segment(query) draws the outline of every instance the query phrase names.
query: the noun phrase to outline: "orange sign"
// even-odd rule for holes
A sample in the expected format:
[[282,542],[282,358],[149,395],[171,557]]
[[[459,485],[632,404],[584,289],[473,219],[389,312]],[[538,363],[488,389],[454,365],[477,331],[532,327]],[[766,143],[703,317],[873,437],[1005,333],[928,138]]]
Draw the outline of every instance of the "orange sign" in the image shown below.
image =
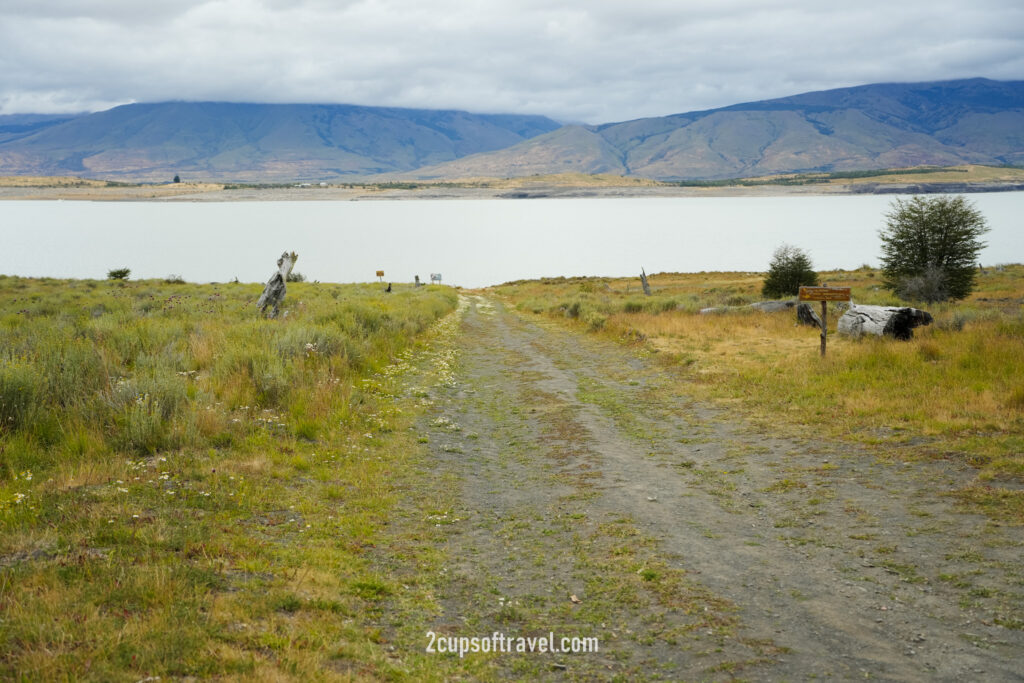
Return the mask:
[[851,288],[847,287],[817,287],[801,286],[799,290],[799,301],[851,301]]
[[383,277],[384,275],[384,271],[382,270],[377,270],[376,272],[376,276],[379,277]]

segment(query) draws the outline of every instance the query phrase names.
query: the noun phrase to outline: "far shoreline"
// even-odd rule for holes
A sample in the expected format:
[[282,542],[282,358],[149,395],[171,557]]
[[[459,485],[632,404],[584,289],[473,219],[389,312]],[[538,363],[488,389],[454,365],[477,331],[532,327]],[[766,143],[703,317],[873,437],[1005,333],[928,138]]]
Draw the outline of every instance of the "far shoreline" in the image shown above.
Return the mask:
[[249,190],[212,189],[164,193],[149,187],[113,188],[18,188],[0,187],[0,201],[84,201],[137,202],[237,202],[372,201],[508,200],[606,198],[723,198],[821,196],[903,195],[943,193],[995,193],[1024,191],[1024,183],[1008,184],[974,184],[970,185],[918,184],[911,185],[889,184],[879,187],[852,186],[792,187],[780,186],[695,188],[691,187],[655,187],[647,188],[539,187],[512,191],[492,188],[472,188],[364,190],[333,187],[323,188],[265,188]]
[[1008,167],[963,166],[959,167],[901,169],[860,172],[812,173],[726,180],[675,183],[620,176],[573,174],[511,178],[479,178],[444,180],[381,180],[344,182],[230,183],[216,181],[164,183],[142,182],[136,183],[68,177],[0,176],[0,201],[122,201],[189,202],[461,200],[492,199],[768,197],[987,193],[1024,191],[1024,169]]

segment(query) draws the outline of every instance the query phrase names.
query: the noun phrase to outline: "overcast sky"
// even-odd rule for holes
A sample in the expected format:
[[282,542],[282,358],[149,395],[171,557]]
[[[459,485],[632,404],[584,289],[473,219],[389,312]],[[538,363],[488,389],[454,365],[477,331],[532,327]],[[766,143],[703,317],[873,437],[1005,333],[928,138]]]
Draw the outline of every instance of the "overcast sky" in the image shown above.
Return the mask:
[[815,90],[879,82],[935,80],[980,76],[997,79],[1024,79],[1024,2],[1020,0],[863,0],[841,3],[824,0],[161,0],[0,0],[0,114],[94,111],[125,103],[176,100],[335,103],[541,114],[565,121],[600,123],[698,110]]

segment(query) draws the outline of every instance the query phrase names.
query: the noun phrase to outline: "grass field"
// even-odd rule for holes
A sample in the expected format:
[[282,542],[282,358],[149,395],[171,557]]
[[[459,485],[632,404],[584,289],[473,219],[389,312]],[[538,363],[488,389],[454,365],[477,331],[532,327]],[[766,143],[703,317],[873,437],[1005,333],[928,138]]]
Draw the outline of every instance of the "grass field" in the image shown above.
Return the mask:
[[[1024,522],[1024,318],[1024,265],[986,269],[979,277],[977,290],[965,301],[928,307],[936,323],[919,329],[911,342],[874,338],[851,340],[834,334],[838,315],[833,304],[827,358],[819,358],[819,330],[796,325],[793,311],[767,314],[745,306],[761,299],[762,273],[657,274],[650,276],[652,296],[643,296],[639,280],[585,278],[509,283],[494,290],[526,312],[551,316],[588,330],[644,345],[677,368],[689,391],[741,411],[763,425],[816,438],[853,441],[895,458],[952,458],[978,468],[977,483],[958,492],[963,500],[1001,518]],[[855,304],[899,304],[880,284],[881,273],[864,266],[856,271],[821,272],[821,279],[831,286],[851,286]],[[703,315],[698,312],[705,307],[725,307],[725,312]]]
[[[456,295],[450,288],[400,288],[385,296],[378,285],[290,284],[283,319],[262,320],[253,308],[260,285],[42,280],[0,276],[0,678],[18,680],[142,680],[150,677],[435,680],[474,676],[476,663],[423,653],[425,626],[436,613],[445,538],[435,527],[453,506],[451,485],[423,474],[427,439],[411,428],[428,398],[396,389],[424,356],[444,383],[448,358],[434,349],[457,334]],[[760,273],[654,274],[649,298],[636,280],[587,278],[510,283],[494,290],[528,316],[538,315],[647,350],[680,382],[680,391],[719,405],[771,430],[862,446],[885,458],[949,458],[977,468],[975,482],[949,494],[1003,524],[1024,523],[1024,315],[1024,265],[985,269],[970,300],[931,308],[937,321],[910,341],[830,338],[828,357],[819,359],[817,330],[796,326],[791,312],[766,314],[744,307],[760,298]],[[892,303],[877,272],[868,268],[821,274],[830,285],[849,285],[858,303]],[[723,313],[701,315],[707,306],[728,307]]]
[[[390,677],[428,669],[414,660],[395,663],[376,624],[375,604],[388,595],[410,625],[429,602],[413,577],[403,591],[370,560],[396,499],[394,494],[416,451],[403,402],[387,392],[388,376],[400,371],[419,341],[434,334],[457,300],[450,288],[400,288],[386,297],[376,285],[290,284],[284,320],[259,320],[254,305],[259,285],[202,285],[138,282],[33,280],[0,276],[0,678],[11,680],[138,680],[150,677],[324,678],[327,674]],[[423,545],[408,541],[389,563],[428,567]]]

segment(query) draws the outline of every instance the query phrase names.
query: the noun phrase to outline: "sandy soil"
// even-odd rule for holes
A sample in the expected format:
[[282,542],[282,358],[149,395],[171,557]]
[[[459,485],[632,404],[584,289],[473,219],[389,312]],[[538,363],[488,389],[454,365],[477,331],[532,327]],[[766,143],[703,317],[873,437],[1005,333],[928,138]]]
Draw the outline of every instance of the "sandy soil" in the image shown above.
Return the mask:
[[950,463],[882,463],[846,444],[782,438],[753,430],[737,415],[690,400],[680,378],[644,354],[504,310],[498,301],[471,295],[462,323],[455,376],[428,391],[435,406],[416,428],[429,436],[431,467],[422,476],[451,491],[457,504],[437,516],[448,567],[435,632],[456,636],[548,634],[599,637],[599,653],[546,655],[502,654],[485,660],[487,676],[499,680],[806,680],[811,678],[964,681],[1013,681],[1024,676],[1024,572],[1020,564],[1024,530],[958,511],[945,493],[971,476]]

